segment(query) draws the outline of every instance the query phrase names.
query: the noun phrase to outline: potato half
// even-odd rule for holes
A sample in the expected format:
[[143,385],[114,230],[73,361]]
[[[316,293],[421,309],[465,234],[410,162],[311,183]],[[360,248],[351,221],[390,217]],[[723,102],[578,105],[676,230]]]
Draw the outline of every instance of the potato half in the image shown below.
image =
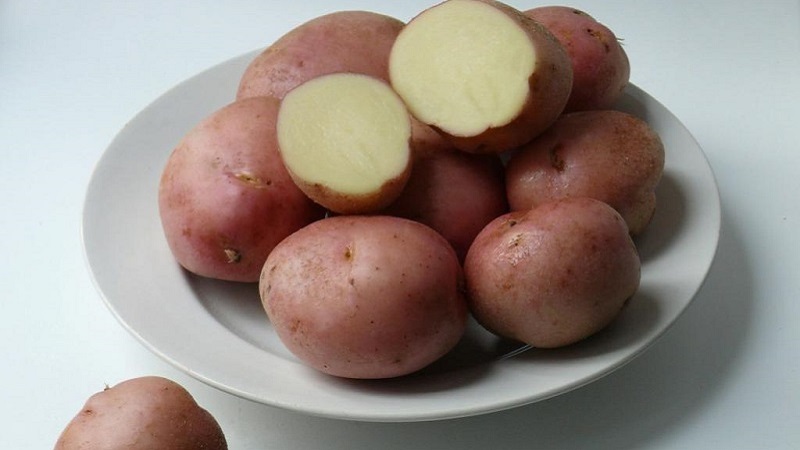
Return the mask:
[[277,122],[279,148],[285,165],[297,186],[313,200],[336,213],[351,214],[374,212],[386,206],[398,197],[409,177],[412,160],[410,145],[411,123],[409,114],[402,101],[386,82],[370,76],[350,73],[340,73],[321,76],[302,84],[287,94],[281,105]]
[[552,123],[562,111],[568,99],[572,84],[572,66],[564,48],[547,29],[510,6],[489,0],[450,0],[423,11],[409,22],[395,40],[389,59],[389,72],[392,85],[407,104],[416,118],[440,131],[462,150],[485,153],[497,153],[514,148],[530,140]]

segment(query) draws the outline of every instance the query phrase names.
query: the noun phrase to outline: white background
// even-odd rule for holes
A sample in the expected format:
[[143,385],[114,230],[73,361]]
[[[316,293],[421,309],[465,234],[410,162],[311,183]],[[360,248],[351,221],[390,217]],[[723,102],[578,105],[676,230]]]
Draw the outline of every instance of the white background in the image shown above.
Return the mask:
[[[294,26],[324,12],[347,9],[370,9],[406,20],[432,2],[296,1],[79,1],[4,0],[0,5],[0,294],[0,449],[51,449],[62,429],[90,394],[130,377],[153,374],[168,376],[184,385],[220,421],[232,449],[520,449],[527,448],[594,449],[781,449],[800,448],[800,238],[800,175],[800,1],[574,1],[570,3],[591,13],[622,37],[632,65],[631,80],[669,108],[697,138],[716,174],[723,208],[722,234],[716,261],[694,303],[663,338],[637,359],[603,379],[553,399],[507,411],[472,418],[416,424],[372,424],[308,417],[241,400],[202,384],[154,356],[124,330],[105,307],[93,285],[81,251],[80,226],[83,197],[95,163],[125,122],[173,85],[218,62],[264,46]],[[548,3],[520,0],[508,3],[523,9]]]

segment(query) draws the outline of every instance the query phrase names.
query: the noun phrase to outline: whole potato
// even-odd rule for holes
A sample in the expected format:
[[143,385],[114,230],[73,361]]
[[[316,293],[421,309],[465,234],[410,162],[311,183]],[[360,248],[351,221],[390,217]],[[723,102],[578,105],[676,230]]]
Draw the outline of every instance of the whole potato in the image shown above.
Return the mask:
[[280,101],[269,97],[258,97],[234,102],[216,111],[187,133],[170,155],[162,174],[159,187],[159,208],[163,229],[173,255],[184,268],[201,276],[233,281],[256,282],[268,254],[279,241],[304,225],[323,216],[324,211],[310,200],[296,187],[282,163],[278,149],[275,126]]
[[504,170],[501,159],[495,155],[479,155],[452,150],[434,153],[416,159],[409,179],[399,198],[383,212],[385,213],[418,221],[433,228],[449,241],[462,262],[474,238],[489,222],[508,211],[505,189]]
[[[404,22],[390,16],[368,11],[338,11],[314,18],[294,28],[282,36],[252,60],[241,77],[236,95],[237,99],[259,96],[272,96],[281,99],[290,91],[301,84],[323,75],[345,72],[363,74],[389,82],[388,63],[390,50],[401,29],[405,26]],[[434,151],[447,145],[443,137],[428,126],[412,117],[411,147],[421,152]]]
[[575,343],[594,334],[612,322],[626,302],[638,289],[640,277],[640,259],[624,222],[617,212],[605,203],[593,199],[576,197],[543,204],[531,210],[511,212],[494,220],[478,235],[468,253],[464,267],[469,302],[472,313],[478,322],[496,334],[542,348],[555,348]]
[[209,412],[199,406],[189,392],[179,384],[162,377],[149,376],[126,380],[91,396],[80,411],[70,422],[60,436],[54,450],[195,450],[199,449],[224,450],[228,448],[224,433],[215,419]]
[[632,235],[637,235],[644,231],[650,222],[656,207],[655,189],[660,181],[664,167],[664,148],[659,136],[646,122],[629,114],[612,110],[571,112],[564,115],[547,131],[520,149],[509,161],[506,168],[507,194],[511,210],[526,210],[546,202],[566,197],[587,196],[606,202],[617,210],[625,220]]
[[259,288],[265,310],[280,339],[292,353],[311,367],[328,374],[349,378],[384,378],[401,376],[419,370],[441,357],[457,344],[466,329],[467,307],[462,292],[463,275],[455,253],[446,240],[429,227],[410,220],[388,216],[335,216],[313,223],[293,234],[276,247],[264,265]]
[[388,59],[391,48],[404,23],[396,18],[368,11],[338,11],[315,18],[294,28],[273,43],[253,59],[241,77],[237,93],[237,99],[259,96],[270,96],[281,98],[296,86],[322,75],[341,72],[360,73],[388,81]]
[[559,40],[566,50],[572,63],[573,73],[572,91],[564,111],[569,112],[583,110],[608,109],[618,100],[628,83],[630,74],[630,63],[626,53],[613,31],[585,12],[574,8],[563,6],[543,6],[524,11],[526,15],[542,24]]

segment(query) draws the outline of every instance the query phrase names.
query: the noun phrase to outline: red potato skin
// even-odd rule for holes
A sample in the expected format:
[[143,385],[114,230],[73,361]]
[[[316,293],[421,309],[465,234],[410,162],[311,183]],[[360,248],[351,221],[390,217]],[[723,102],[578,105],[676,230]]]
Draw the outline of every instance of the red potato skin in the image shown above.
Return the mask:
[[306,81],[325,74],[344,72],[359,73],[372,76],[388,81],[388,56],[395,39],[404,26],[403,22],[389,16],[367,11],[339,11],[315,18],[291,30],[276,41],[255,58],[246,69],[240,81],[236,99],[258,96],[270,96],[281,98],[292,89]]
[[258,97],[235,102],[215,112],[187,133],[171,154],[164,169],[159,186],[159,208],[163,229],[173,255],[184,268],[200,276],[238,282],[256,282],[268,254],[279,241],[308,223],[323,217],[325,211],[305,196],[292,181],[280,158],[274,128],[280,101],[269,97]]
[[590,198],[571,198],[544,204],[532,210],[511,212],[496,219],[481,232],[470,249],[464,266],[470,310],[478,322],[493,333],[540,348],[557,348],[576,343],[598,332],[612,322],[626,302],[638,289],[641,266],[637,251],[620,215],[605,203]]
[[180,385],[163,377],[149,376],[124,381],[91,396],[80,411],[70,422],[60,436],[54,450],[132,450],[136,449],[161,450],[227,450],[227,442],[222,430],[213,416],[199,406],[188,392]]
[[561,43],[567,51],[573,66],[573,82],[572,91],[564,112],[587,110],[610,109],[622,94],[629,81],[630,73],[630,64],[627,54],[612,30],[597,21],[587,13],[574,8],[563,6],[544,6],[523,11],[526,15],[544,25]]
[[659,136],[647,123],[629,114],[612,110],[574,112],[563,115],[553,126],[535,140],[524,146],[510,159],[506,167],[506,190],[511,210],[526,210],[546,202],[566,197],[585,196],[606,202],[620,213],[628,225],[631,235],[641,234],[651,222],[656,206],[655,190],[662,176],[665,160],[664,148]]
[[[388,61],[392,45],[405,23],[393,17],[368,11],[338,11],[315,18],[296,27],[281,37],[252,60],[241,77],[236,95],[237,99],[261,96],[269,96],[281,99],[291,90],[305,82],[323,75],[342,72],[361,73],[389,82]],[[431,128],[412,117],[413,132],[410,145],[420,152],[436,151],[449,145],[446,140]]]
[[438,232],[450,242],[462,263],[474,238],[489,222],[508,211],[505,189],[504,168],[501,159],[495,155],[479,155],[452,150],[436,152],[416,159],[410,178],[402,194],[384,213],[414,220],[429,226]]
[[397,377],[419,370],[442,356],[458,343],[466,328],[467,308],[463,293],[463,274],[454,251],[440,235],[428,227],[410,220],[387,216],[335,216],[313,223],[289,237],[276,248],[265,264],[259,288],[264,308],[277,334],[290,351],[309,366],[324,373],[340,377],[367,379]]

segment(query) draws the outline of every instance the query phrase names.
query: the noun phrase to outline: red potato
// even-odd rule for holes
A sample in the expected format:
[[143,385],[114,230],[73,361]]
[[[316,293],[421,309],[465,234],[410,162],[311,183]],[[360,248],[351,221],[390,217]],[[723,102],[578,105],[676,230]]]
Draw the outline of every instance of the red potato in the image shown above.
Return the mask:
[[322,75],[341,72],[360,73],[388,81],[388,56],[392,46],[404,23],[396,18],[368,11],[341,11],[320,16],[298,26],[287,33],[254,58],[241,77],[236,99],[258,96],[272,96],[281,99],[293,88],[307,81]]
[[610,109],[619,98],[628,84],[630,73],[630,64],[626,53],[613,31],[596,20],[588,14],[575,8],[563,6],[543,6],[524,11],[526,15],[542,24],[559,40],[566,50],[572,63],[573,73],[572,91],[564,112],[587,110]]
[[411,176],[402,194],[384,213],[414,220],[430,226],[448,240],[455,250],[461,262],[463,260],[474,238],[489,222],[508,211],[505,189],[503,164],[499,157],[492,155],[476,155],[454,150],[442,151],[416,159]]
[[277,136],[281,157],[293,181],[307,196],[333,212],[341,214],[359,214],[376,212],[387,206],[399,196],[410,175],[412,163],[412,150],[410,144],[412,130],[410,116],[402,101],[385,81],[361,74],[338,73],[321,76],[301,84],[286,95],[281,103],[277,121]]
[[633,236],[643,232],[652,219],[656,206],[655,190],[663,173],[665,158],[664,147],[657,133],[644,121],[626,113],[612,110],[575,112],[563,115],[550,129],[523,147],[510,159],[506,168],[507,197],[512,210],[526,210],[556,199],[578,196],[587,196],[606,202],[617,210],[625,220]]
[[454,251],[443,237],[425,225],[410,220],[388,216],[335,216],[316,222],[296,232],[276,247],[264,266],[259,288],[265,310],[280,339],[292,353],[312,368],[331,375],[350,378],[390,378],[408,374],[425,367],[445,354],[458,343],[466,328],[467,306],[462,294],[463,275]]
[[547,29],[510,6],[491,0],[450,0],[429,8],[412,19],[398,35],[389,58],[390,83],[407,104],[414,117],[439,131],[460,150],[476,153],[500,153],[524,144],[546,129],[561,113],[568,99],[572,84],[572,67],[565,49]]
[[478,235],[468,253],[464,267],[470,309],[477,321],[493,333],[541,348],[552,348],[566,346],[591,336],[612,322],[626,302],[638,289],[641,265],[638,254],[624,221],[614,209],[599,200],[575,197],[543,204],[531,210],[513,212],[497,218]]
[[275,125],[280,101],[268,96],[237,101],[213,113],[188,132],[170,155],[162,174],[159,187],[159,210],[164,232],[173,255],[184,268],[200,276],[233,281],[256,282],[268,254],[279,241],[301,227],[323,216],[324,211],[304,195],[293,183],[281,160],[277,145]]
[[[253,59],[241,77],[236,96],[240,99],[258,96],[271,96],[281,99],[291,90],[309,80],[332,73],[358,73],[389,81],[388,67],[389,53],[396,38],[405,23],[393,17],[368,11],[340,11],[317,17],[294,28],[280,38]],[[428,126],[412,118],[412,131],[411,147],[421,152],[437,151],[447,145],[443,138]]]
[[80,411],[70,422],[59,437],[54,450],[130,450],[134,449],[161,450],[224,450],[228,448],[224,433],[215,419],[208,411],[200,407],[188,391],[180,385],[163,377],[147,376],[124,381],[91,396]]

